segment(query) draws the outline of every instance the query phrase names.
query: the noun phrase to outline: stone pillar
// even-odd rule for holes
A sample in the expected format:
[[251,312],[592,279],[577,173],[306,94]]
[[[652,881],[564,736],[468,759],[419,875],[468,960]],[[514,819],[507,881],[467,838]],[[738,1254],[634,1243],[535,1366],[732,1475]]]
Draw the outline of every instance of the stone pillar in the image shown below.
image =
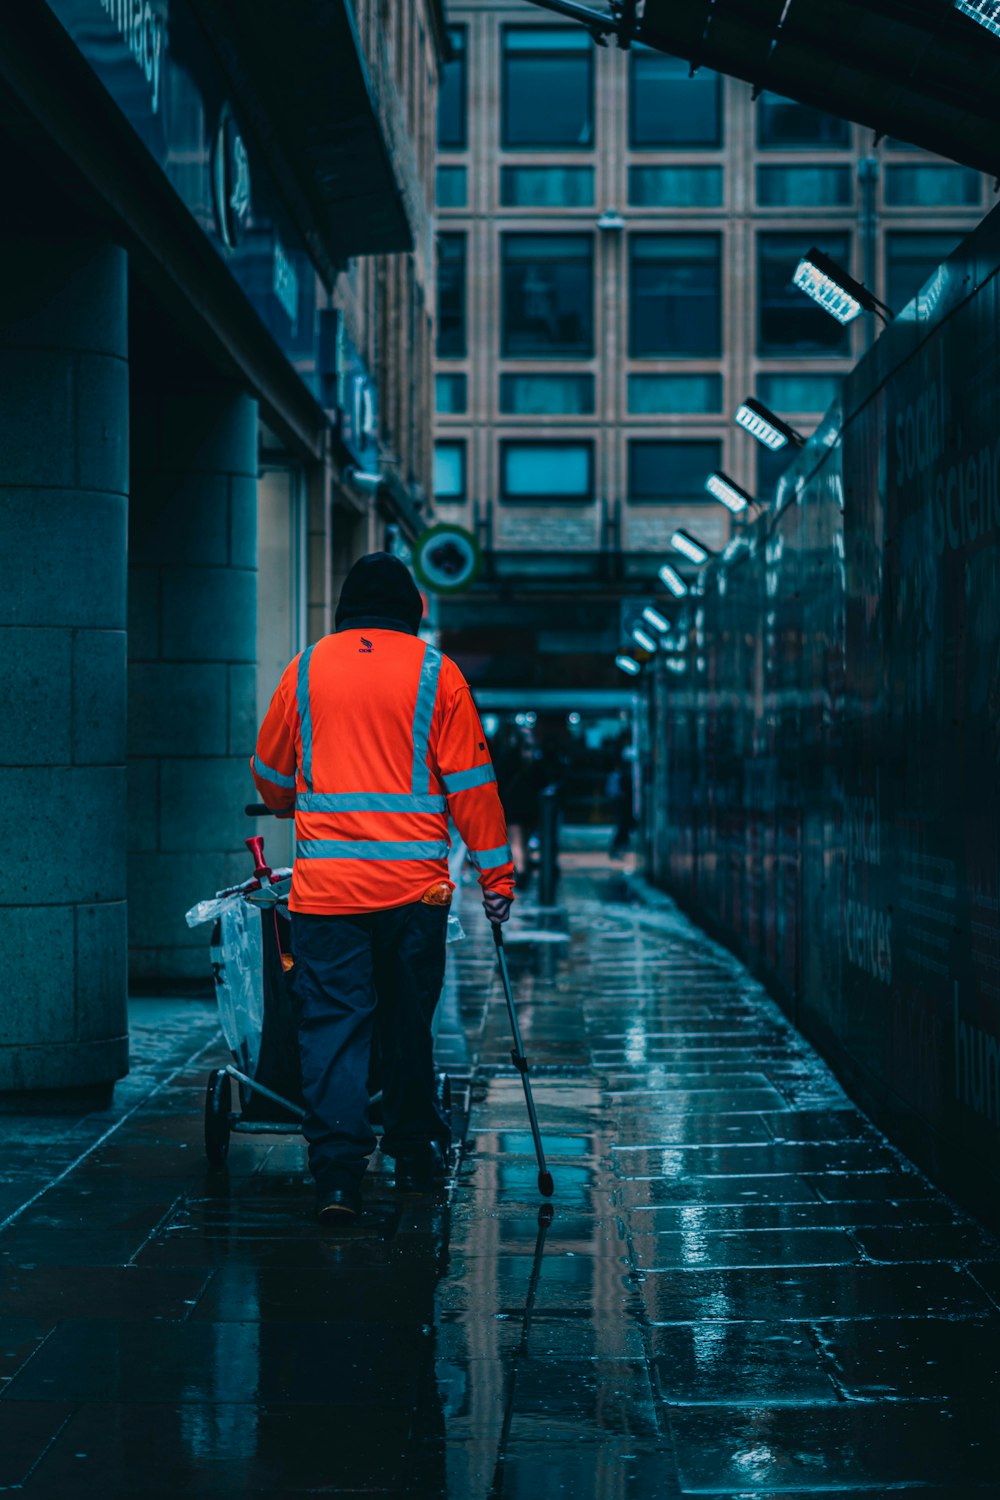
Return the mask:
[[244,803],[257,797],[247,768],[256,735],[257,404],[220,376],[168,362],[149,368],[156,351],[146,350],[143,376],[133,382],[132,485],[129,532],[129,941],[131,977],[145,988],[202,985],[208,982],[207,928],[187,929],[183,916],[191,904],[253,873],[243,839],[258,829],[243,814]]
[[0,697],[5,705],[0,750],[0,839],[3,958],[0,1007],[0,1090],[59,1089],[107,1084],[127,1073],[125,847],[125,610],[128,459],[127,269],[124,251],[101,240],[6,236],[0,242]]

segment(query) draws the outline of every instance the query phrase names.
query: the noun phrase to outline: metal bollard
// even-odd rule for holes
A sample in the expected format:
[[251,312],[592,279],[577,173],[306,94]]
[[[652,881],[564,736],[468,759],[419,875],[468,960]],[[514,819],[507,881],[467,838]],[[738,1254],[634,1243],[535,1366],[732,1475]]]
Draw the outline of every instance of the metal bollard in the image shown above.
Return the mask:
[[539,899],[542,907],[554,905],[558,878],[558,820],[557,791],[553,785],[542,790],[540,801],[540,821],[539,840],[540,844]]

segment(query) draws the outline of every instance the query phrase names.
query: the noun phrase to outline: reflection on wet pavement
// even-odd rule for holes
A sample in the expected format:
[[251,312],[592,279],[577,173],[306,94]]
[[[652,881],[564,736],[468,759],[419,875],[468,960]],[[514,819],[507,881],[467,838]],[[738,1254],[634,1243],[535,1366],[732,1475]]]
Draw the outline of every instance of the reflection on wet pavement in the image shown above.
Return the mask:
[[627,887],[577,855],[563,881],[564,911],[540,912],[524,902],[511,927],[510,964],[556,1196],[545,1211],[490,944],[473,901],[462,917],[471,939],[454,952],[437,1050],[455,1083],[465,1150],[441,1199],[397,1196],[378,1156],[367,1176],[365,1216],[342,1233],[317,1232],[301,1143],[291,1138],[234,1138],[227,1174],[208,1174],[201,1151],[201,1111],[206,1072],[223,1057],[210,1008],[198,1002],[138,1002],[134,1071],[109,1108],[87,1115],[5,1117],[0,1180],[0,1488],[56,1496],[367,1494],[516,1500],[841,1495],[1000,1496],[991,1440],[1000,1385],[1000,1245],[933,1189],[872,1127],[743,970],[668,907],[629,904]]

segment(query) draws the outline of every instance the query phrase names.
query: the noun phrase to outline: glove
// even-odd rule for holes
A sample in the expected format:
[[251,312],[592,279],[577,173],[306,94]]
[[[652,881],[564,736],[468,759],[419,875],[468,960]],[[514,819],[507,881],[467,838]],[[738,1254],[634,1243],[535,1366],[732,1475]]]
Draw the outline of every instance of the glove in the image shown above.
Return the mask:
[[483,907],[491,924],[502,924],[508,920],[513,901],[512,897],[506,896],[494,890],[483,890]]

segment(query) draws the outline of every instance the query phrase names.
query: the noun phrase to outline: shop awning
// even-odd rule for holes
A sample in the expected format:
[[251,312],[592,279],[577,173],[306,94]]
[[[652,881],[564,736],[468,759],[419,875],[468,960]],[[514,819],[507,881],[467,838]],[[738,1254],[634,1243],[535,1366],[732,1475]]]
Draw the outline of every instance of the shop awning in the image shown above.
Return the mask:
[[276,167],[294,208],[311,223],[317,258],[338,263],[359,255],[407,251],[425,232],[426,210],[402,110],[380,34],[373,33],[369,68],[349,0],[316,0],[290,5],[284,0],[193,0],[193,6],[209,33],[256,136]]

